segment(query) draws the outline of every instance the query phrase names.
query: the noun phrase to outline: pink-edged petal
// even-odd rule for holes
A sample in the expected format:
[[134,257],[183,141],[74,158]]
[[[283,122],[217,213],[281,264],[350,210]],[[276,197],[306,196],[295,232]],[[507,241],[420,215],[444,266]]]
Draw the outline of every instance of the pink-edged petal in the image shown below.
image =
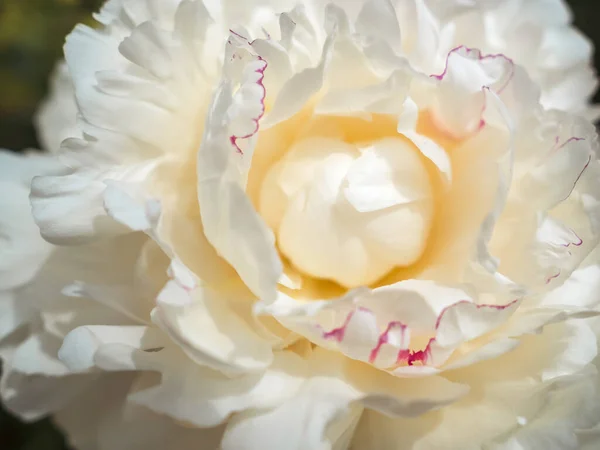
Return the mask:
[[448,54],[445,70],[440,74],[431,76],[438,81],[432,112],[434,119],[442,129],[454,136],[463,137],[478,130],[482,124],[482,113],[486,108],[484,87],[500,93],[511,84],[514,71],[514,62],[503,55],[482,55],[480,51],[464,47],[457,47]]
[[[250,165],[255,136],[263,110],[264,93],[262,89],[250,88],[260,82],[262,76],[255,71],[264,64],[242,47],[237,50],[239,57],[249,58],[250,63],[245,66],[234,65],[230,70],[244,70],[234,75],[241,77],[241,85],[248,85],[247,91],[242,88],[233,94],[233,79],[226,79],[217,90],[206,125],[205,135],[197,156],[198,198],[205,235],[220,255],[232,265],[249,288],[259,297],[272,300],[282,267],[274,245],[274,237],[257,213],[245,192],[247,171]],[[241,140],[249,142],[241,154]]]
[[563,309],[567,306],[577,309],[578,308],[589,310],[597,309],[600,299],[597,294],[600,287],[600,264],[587,264],[583,263],[581,267],[574,271],[562,284],[551,291],[543,298],[539,305],[542,308],[547,307],[552,308]]
[[520,192],[523,197],[535,199],[535,206],[542,210],[549,209],[566,200],[574,190],[582,176],[592,162],[591,144],[584,139],[574,136],[555,149],[544,162],[529,172],[521,182]]
[[336,300],[303,304],[281,294],[277,302],[268,306],[263,306],[256,311],[260,314],[272,314],[285,326],[325,348],[338,350],[353,359],[370,363],[382,369],[388,369],[400,376],[415,376],[437,373],[460,346],[490,333],[507,323],[520,304],[519,300],[497,305],[478,304],[463,290],[436,284],[429,281],[409,280],[371,291],[358,290]]
[[445,367],[446,370],[450,370],[459,369],[465,367],[488,360],[494,359],[515,349],[520,343],[517,339],[506,338],[502,339],[497,339],[464,355],[460,356],[455,362],[450,361]]
[[[445,448],[451,435],[452,442],[460,448],[479,447],[491,442],[498,445],[491,448],[553,448],[552,444],[566,437],[572,443],[577,427],[590,427],[597,418],[596,370],[589,365],[595,355],[595,339],[590,345],[585,331],[569,329],[558,323],[540,333],[519,338],[520,344],[514,350],[464,368],[457,368],[446,373],[452,381],[464,383],[471,387],[470,394],[459,401],[439,410],[413,419],[403,418],[390,418],[378,413],[367,412],[357,430],[355,445],[363,445],[367,448],[396,449],[411,449],[419,445],[428,448]],[[553,374],[541,382],[541,374],[550,368]],[[575,447],[561,445],[555,449],[567,448],[575,450]],[[574,322],[574,327],[587,326],[579,322]],[[564,367],[560,362],[571,359]],[[560,428],[556,434],[551,429],[555,427]],[[573,358],[564,358],[573,351]]]
[[474,303],[466,302],[462,302],[452,305],[444,310],[439,317],[436,324],[436,340],[439,345],[446,347],[451,347],[463,342],[477,338],[507,322],[511,315],[515,313],[521,302],[516,300],[506,305],[481,305]]

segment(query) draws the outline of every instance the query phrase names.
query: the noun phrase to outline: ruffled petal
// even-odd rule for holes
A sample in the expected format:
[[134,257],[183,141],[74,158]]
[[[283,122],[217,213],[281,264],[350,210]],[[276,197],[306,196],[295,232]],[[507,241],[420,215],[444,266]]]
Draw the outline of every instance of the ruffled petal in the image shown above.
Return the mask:
[[0,200],[0,207],[2,211],[0,221],[0,234],[4,242],[0,250],[0,291],[7,290],[21,286],[31,280],[49,255],[52,247],[40,239],[39,231],[31,216],[31,209],[28,198],[30,184],[33,177],[46,173],[52,173],[57,167],[56,162],[48,157],[34,154],[22,155],[14,154],[3,150],[0,154],[0,183],[3,194]]
[[[439,372],[457,349],[503,326],[514,314],[521,302],[517,299],[505,304],[482,304],[472,299],[465,290],[441,285],[428,281],[408,280],[373,290],[357,290],[340,299],[302,304],[281,294],[277,302],[271,305],[257,304],[257,312],[261,314],[270,313],[285,326],[325,348],[336,349],[353,359],[367,362],[400,376],[418,376],[422,374]],[[493,352],[508,351],[515,347],[511,344],[487,349]],[[477,357],[471,356],[471,364],[486,356],[484,352]],[[465,357],[465,351],[456,358]],[[456,360],[448,363],[457,364]]]
[[[244,191],[248,169],[250,165],[255,138],[260,126],[260,120],[264,111],[264,89],[261,85],[263,71],[267,69],[267,63],[244,48],[244,40],[234,35],[233,39],[241,40],[238,48],[231,49],[238,58],[249,58],[251,62],[241,67],[232,63],[232,67],[224,69],[239,79],[230,78],[223,81],[214,98],[208,118],[204,139],[198,154],[198,197],[203,226],[207,239],[236,270],[242,279],[256,296],[267,299],[274,299],[275,287],[282,271],[280,260],[275,249],[273,236],[256,211]],[[241,83],[240,89],[233,93],[235,83]]]
[[[200,427],[216,426],[226,421],[231,414],[251,409],[262,409],[276,407],[286,402],[295,395],[306,376],[301,359],[297,355],[287,352],[278,353],[270,367],[264,372],[231,379],[204,367],[180,361],[180,357],[166,350],[153,361],[148,361],[149,369],[162,371],[162,377],[160,385],[153,387],[144,387],[144,378],[140,378],[140,386],[129,395],[131,401],[149,408],[158,413],[166,414],[178,420]],[[147,376],[148,385],[153,386],[153,377]],[[178,368],[175,372],[169,365],[176,364]]]
[[68,138],[82,138],[81,132],[77,125],[78,110],[76,105],[72,79],[65,63],[61,62],[55,67],[53,75],[51,75],[51,82],[50,93],[40,107],[35,118],[38,137],[44,149],[53,152],[58,152],[63,141]]
[[226,294],[211,289],[200,284],[190,272],[179,264],[174,264],[171,271],[173,278],[165,287],[157,299],[157,307],[152,313],[153,321],[167,332],[193,360],[216,369],[231,372],[259,371],[269,366],[272,361],[271,343],[260,335],[250,316],[244,316],[243,309],[235,310],[232,306],[232,299]]
[[77,394],[94,382],[96,376],[85,376],[69,375],[67,369],[61,361],[56,358],[56,346],[61,344],[55,338],[42,334],[34,334],[29,337],[23,337],[24,333],[16,332],[4,341],[0,353],[3,364],[3,371],[0,383],[0,393],[4,405],[9,411],[27,421],[35,421],[62,408]]
[[21,301],[17,294],[12,292],[2,292],[0,295],[0,342],[30,320],[33,315],[33,308]]
[[[584,338],[585,331],[576,331],[557,325],[539,335],[526,337],[514,351],[467,368],[448,372],[447,376],[454,382],[463,382],[471,387],[470,394],[457,402],[437,411],[430,412],[415,419],[399,418],[389,418],[374,412],[367,412],[356,430],[355,445],[367,448],[396,449],[426,448],[439,449],[447,448],[449,435],[453,444],[461,448],[553,448],[577,449],[574,431],[580,427],[590,427],[597,414],[594,371],[585,366],[595,357],[595,350],[589,347],[589,338]],[[551,374],[540,384],[539,377],[543,368],[555,365],[564,356],[564,352],[574,351],[578,355],[576,363],[569,365],[568,369]],[[553,353],[556,345],[559,354]],[[575,406],[579,401],[580,407]]]
[[168,416],[156,413],[127,401],[127,394],[135,378],[125,372],[106,375],[82,392],[55,416],[54,420],[65,433],[70,444],[78,449],[87,450],[139,450],[143,449],[158,450],[168,447],[180,450],[196,449],[199,441],[208,450],[216,450],[219,446],[223,430],[219,428],[213,429],[199,429],[179,424]]
[[290,448],[305,449],[338,448],[339,442],[329,440],[340,433],[339,427],[353,427],[352,416],[357,413],[351,407],[354,402],[391,414],[402,416],[412,416],[421,414],[444,403],[454,401],[466,393],[465,387],[440,379],[431,379],[430,392],[421,390],[425,385],[416,380],[403,383],[390,376],[380,372],[363,372],[364,368],[353,366],[346,367],[343,358],[324,351],[317,351],[312,362],[313,376],[307,379],[295,396],[279,407],[265,411],[249,412],[236,415],[228,425],[222,444],[224,449]]

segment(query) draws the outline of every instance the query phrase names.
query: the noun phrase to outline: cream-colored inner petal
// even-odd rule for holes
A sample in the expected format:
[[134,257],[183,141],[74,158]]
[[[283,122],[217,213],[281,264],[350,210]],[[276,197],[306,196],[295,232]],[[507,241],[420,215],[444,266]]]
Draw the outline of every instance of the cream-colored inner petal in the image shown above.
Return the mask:
[[402,135],[364,142],[348,143],[341,139],[321,137],[309,137],[296,142],[286,155],[270,169],[261,187],[259,209],[267,224],[274,230],[281,253],[299,270],[314,278],[331,280],[347,288],[372,284],[397,267],[404,267],[414,264],[421,256],[425,248],[434,213],[434,195],[428,172],[415,146]]

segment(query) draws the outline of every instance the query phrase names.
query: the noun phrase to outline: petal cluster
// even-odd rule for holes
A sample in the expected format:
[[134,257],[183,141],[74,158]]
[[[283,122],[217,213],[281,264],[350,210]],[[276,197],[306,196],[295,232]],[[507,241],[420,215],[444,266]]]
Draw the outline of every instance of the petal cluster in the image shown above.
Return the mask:
[[86,449],[218,449],[498,449],[595,448],[600,420],[597,361],[600,272],[600,162],[589,97],[596,83],[589,65],[591,47],[570,24],[570,14],[561,1],[436,0],[294,1],[109,0],[96,17],[98,28],[78,26],[66,40],[65,65],[58,68],[55,89],[38,117],[43,143],[51,153],[18,157],[5,153],[1,183],[11,195],[1,202],[0,233],[9,243],[0,249],[0,354],[5,364],[0,389],[5,406],[29,421],[53,413],[75,448]]

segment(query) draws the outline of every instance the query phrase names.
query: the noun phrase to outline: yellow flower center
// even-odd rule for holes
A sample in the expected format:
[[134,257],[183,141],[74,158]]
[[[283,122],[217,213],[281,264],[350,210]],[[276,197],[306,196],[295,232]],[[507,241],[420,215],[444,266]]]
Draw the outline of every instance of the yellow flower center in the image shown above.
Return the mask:
[[410,266],[418,261],[424,252],[433,221],[434,209],[434,190],[424,158],[412,142],[389,127],[386,118],[376,118],[371,122],[356,119],[326,118],[313,120],[306,130],[298,134],[279,161],[271,165],[260,186],[258,198],[258,209],[275,234],[281,254],[297,271],[312,278],[332,281],[345,288],[374,284],[395,269]]

